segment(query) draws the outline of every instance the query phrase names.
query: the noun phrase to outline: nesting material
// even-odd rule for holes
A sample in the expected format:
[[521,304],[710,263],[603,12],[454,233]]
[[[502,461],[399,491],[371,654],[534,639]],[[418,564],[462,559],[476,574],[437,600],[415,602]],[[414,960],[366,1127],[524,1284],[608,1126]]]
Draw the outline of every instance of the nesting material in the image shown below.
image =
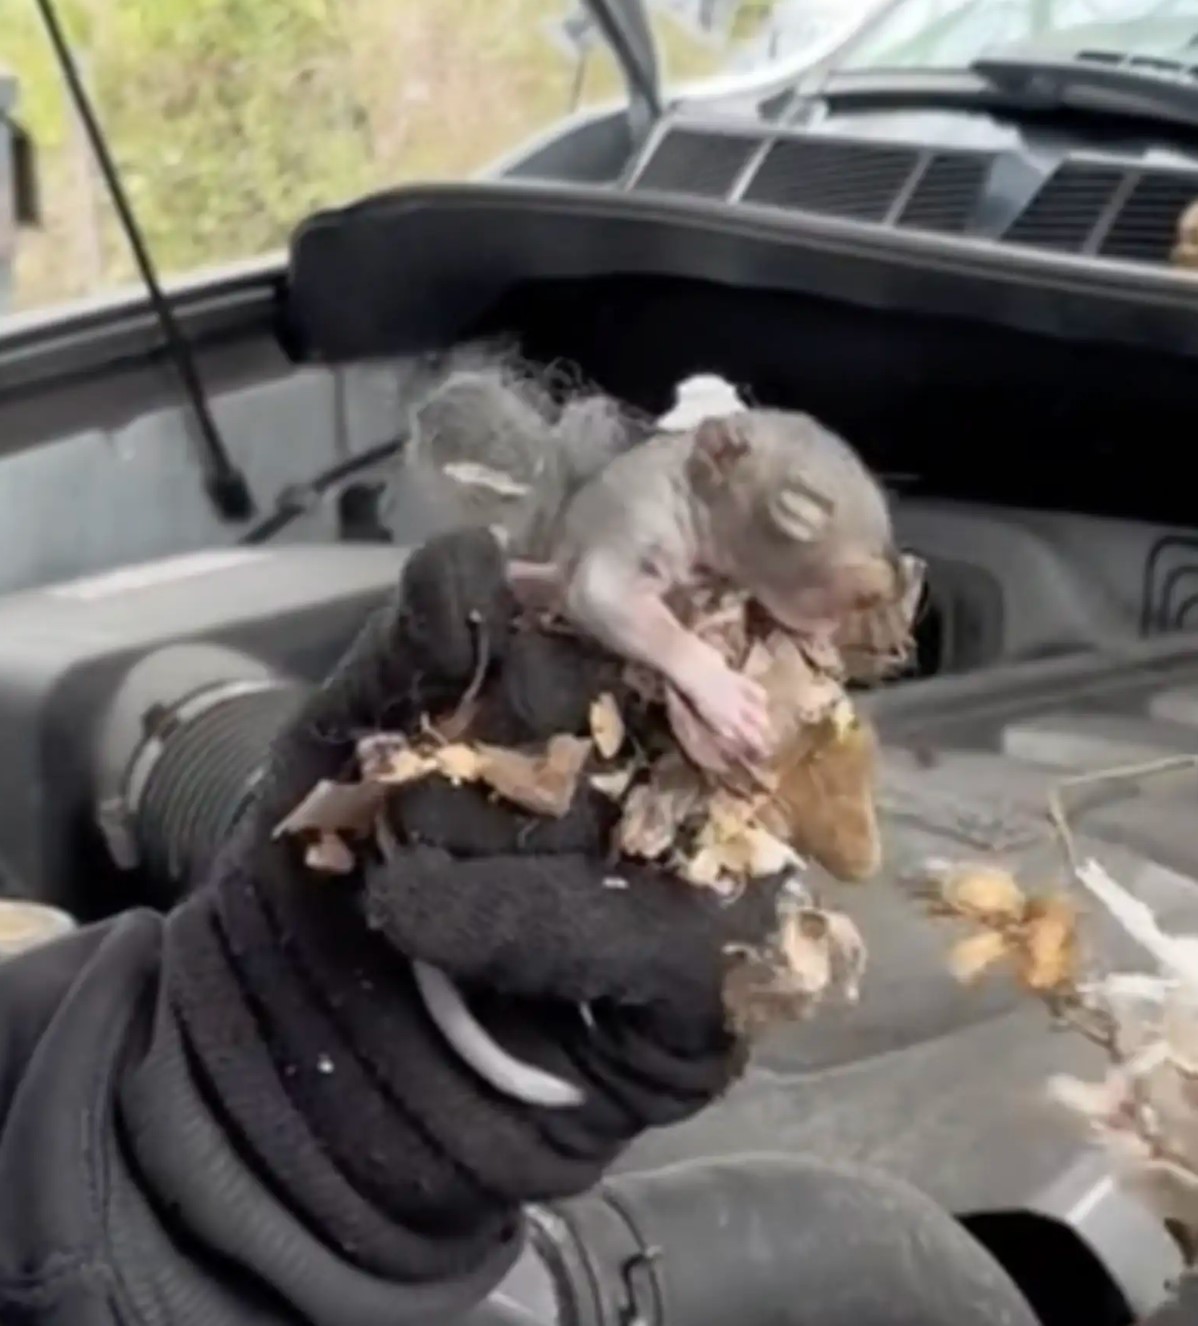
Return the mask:
[[850,1003],[857,1001],[868,954],[863,938],[849,916],[817,908],[797,894],[783,899],[778,928],[769,942],[760,948],[729,947],[730,965],[725,979],[724,996],[731,1028],[741,1036],[752,1037],[781,1022],[791,1022],[809,1017],[830,994]]
[[1105,1147],[1117,1179],[1178,1231],[1183,1248],[1198,1249],[1198,936],[1173,936],[1162,931],[1148,907],[1116,882],[1099,863],[1090,859],[1077,865],[1076,880],[1147,953],[1157,968],[1155,973],[1112,973],[1079,985],[1076,998],[1090,1018],[1091,1036],[1105,1046],[1111,1062],[1105,1077],[1096,1083],[1061,1074],[1049,1082],[1050,1095],[1086,1123],[1092,1135]]
[[[413,738],[378,732],[360,741],[355,781],[319,784],[277,827],[277,834],[299,836],[312,872],[340,876],[354,871],[360,851],[393,831],[380,816],[391,790],[426,778],[484,787],[492,797],[527,815],[560,819],[582,791],[604,796],[617,807],[612,856],[655,863],[689,884],[731,900],[760,881],[782,884],[777,929],[760,948],[729,950],[727,1001],[731,1026],[747,1034],[777,1020],[804,1017],[831,993],[854,999],[867,958],[864,942],[847,916],[822,909],[807,890],[802,871],[813,861],[841,880],[862,880],[878,869],[881,855],[874,799],[875,739],[845,688],[855,675],[874,679],[908,656],[915,591],[904,602],[846,622],[840,637],[811,641],[788,634],[733,588],[709,584],[692,586],[674,607],[684,622],[766,690],[775,740],[773,757],[753,766],[729,763],[687,704],[655,675],[626,667],[623,703],[609,691],[590,704],[586,734],[559,733],[537,748],[507,749],[471,738],[481,696],[473,691],[452,715],[427,717]],[[562,623],[528,621],[527,629],[563,629]],[[911,564],[908,584],[921,580],[921,567]]]
[[[1079,855],[1063,810],[1062,789],[1115,782],[1141,783],[1148,775],[1193,772],[1195,761],[1187,756],[1076,776],[1053,791],[1048,810],[1061,841],[1065,865],[1061,885],[1036,896],[999,862],[932,862],[925,864],[922,890],[935,912],[966,924],[970,931],[954,943],[949,955],[949,968],[966,984],[1005,969],[1025,990],[1045,1000],[1060,1024],[1101,1047],[1110,1062],[1105,1075],[1093,1082],[1061,1073],[1047,1083],[1050,1097],[1080,1120],[1105,1151],[1116,1180],[1170,1225],[1191,1263],[1198,1248],[1198,935],[1173,935],[1163,930],[1150,907],[1120,884],[1099,861]],[[1101,968],[1093,945],[1083,961],[1085,922],[1100,910],[1144,952],[1149,971],[1113,972]]]
[[953,944],[948,957],[949,969],[963,983],[972,984],[994,968],[1006,968],[1026,990],[1043,996],[1064,995],[1074,990],[1079,967],[1078,908],[1074,900],[1062,892],[1033,897],[1022,888],[1012,873],[997,864],[931,861],[925,865],[927,889],[933,911],[967,923],[970,930]]

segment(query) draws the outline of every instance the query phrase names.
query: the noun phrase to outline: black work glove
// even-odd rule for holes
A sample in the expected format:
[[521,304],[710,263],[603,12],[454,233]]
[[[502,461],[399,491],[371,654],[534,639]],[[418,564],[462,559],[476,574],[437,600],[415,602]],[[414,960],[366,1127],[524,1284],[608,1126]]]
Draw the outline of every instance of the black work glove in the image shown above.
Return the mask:
[[[453,709],[486,659],[479,737],[498,742],[538,741],[560,732],[586,733],[590,703],[602,690],[618,690],[619,664],[576,640],[517,631],[500,548],[490,534],[478,531],[435,539],[410,557],[396,600],[371,621],[329,680],[313,694],[278,742],[254,808],[180,933],[177,1001],[196,1053],[252,1149],[303,1214],[367,1264],[418,1279],[475,1264],[509,1230],[517,1205],[589,1188],[637,1132],[693,1114],[728,1085],[740,1064],[739,1048],[724,1026],[721,993],[724,946],[764,935],[774,916],[770,891],[753,888],[735,908],[658,870],[609,859],[608,843],[615,810],[584,780],[569,815],[548,821],[434,780],[397,790],[386,812],[404,845],[386,861],[376,856],[351,878],[317,876],[304,867],[296,843],[272,836],[275,825],[320,779],[348,776],[357,737],[372,729],[413,732],[423,716]],[[582,1104],[555,1108],[514,1100],[469,1067],[435,1026],[413,974],[413,960],[454,977],[486,1031],[511,1054],[577,1088]]]

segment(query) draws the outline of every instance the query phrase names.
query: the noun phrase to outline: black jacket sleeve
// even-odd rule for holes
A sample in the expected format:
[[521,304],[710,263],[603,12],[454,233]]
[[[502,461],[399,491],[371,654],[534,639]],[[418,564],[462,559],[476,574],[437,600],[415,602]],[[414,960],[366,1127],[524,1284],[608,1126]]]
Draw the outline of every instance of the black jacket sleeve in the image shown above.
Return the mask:
[[[171,923],[148,911],[87,928],[0,968],[0,1321],[48,1326],[187,1326],[191,1323],[385,1323],[456,1320],[502,1279],[520,1249],[520,1230],[514,1219],[471,1269],[424,1283],[404,1283],[364,1267],[327,1242],[279,1193],[275,1177],[250,1159],[222,1107],[198,1078],[163,976]],[[291,1137],[290,1144],[313,1148],[314,1138]]]
[[[334,880],[304,870],[296,844],[272,837],[276,822],[319,777],[337,777],[363,728],[407,725],[458,700],[485,646],[495,713],[513,740],[585,724],[594,674],[572,650],[514,641],[501,557],[490,536],[473,534],[422,550],[410,561],[396,602],[374,620],[280,738],[256,798],[210,881],[167,916],[134,912],[0,967],[4,1099],[0,1140],[0,1322],[60,1326],[305,1322],[333,1326],[451,1320],[502,1280],[521,1250],[523,1205],[586,1192],[638,1132],[692,1115],[733,1080],[739,1061],[719,1003],[721,953],[731,925],[730,909],[653,871],[621,891],[606,887],[605,820],[592,803],[567,829],[495,819],[494,805],[428,800],[394,808],[423,846]],[[491,1033],[512,1052],[579,1087],[584,1103],[563,1109],[528,1105],[498,1092],[451,1052],[417,994],[412,960],[430,961],[455,977]]]

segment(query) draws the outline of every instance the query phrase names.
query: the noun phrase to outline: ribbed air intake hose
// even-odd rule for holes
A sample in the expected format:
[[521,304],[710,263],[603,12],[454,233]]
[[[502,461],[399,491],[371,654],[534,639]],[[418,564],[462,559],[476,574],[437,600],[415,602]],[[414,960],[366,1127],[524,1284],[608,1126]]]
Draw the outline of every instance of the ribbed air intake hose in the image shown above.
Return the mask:
[[151,901],[167,906],[203,878],[247,802],[274,737],[302,697],[304,687],[243,654],[210,644],[183,644],[157,651],[134,666],[117,689],[102,725],[97,757],[99,820],[116,865],[140,871]]
[[781,1154],[694,1160],[654,1172],[617,1176],[584,1197],[532,1213],[534,1245],[554,1281],[558,1326],[1035,1326],[1036,1318],[1016,1286],[985,1248],[943,1209],[915,1189],[884,1174]]

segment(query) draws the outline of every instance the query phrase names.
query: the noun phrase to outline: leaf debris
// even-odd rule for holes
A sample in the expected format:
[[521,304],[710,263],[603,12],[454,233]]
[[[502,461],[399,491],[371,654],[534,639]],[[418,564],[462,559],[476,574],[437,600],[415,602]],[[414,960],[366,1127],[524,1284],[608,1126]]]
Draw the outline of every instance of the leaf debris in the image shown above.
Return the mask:
[[[1170,1226],[1190,1265],[1198,1259],[1198,935],[1173,935],[1164,930],[1149,906],[1118,882],[1100,862],[1079,852],[1066,816],[1065,794],[1172,773],[1198,771],[1196,757],[1184,756],[1116,767],[1063,779],[1049,796],[1049,815],[1060,841],[1069,886],[1034,898],[1001,866],[934,864],[934,905],[976,926],[976,932],[957,942],[950,955],[950,968],[966,982],[999,963],[1011,963],[1023,988],[1043,999],[1062,1024],[1101,1047],[1109,1065],[1100,1080],[1087,1081],[1070,1074],[1056,1074],[1046,1083],[1050,1098],[1084,1123],[1095,1140],[1102,1144],[1117,1182]],[[1155,965],[1155,972],[1082,971],[1079,939],[1085,901],[1102,909]]]
[[826,999],[834,996],[849,1004],[857,1001],[867,962],[867,950],[860,932],[847,914],[819,909],[796,889],[782,903],[778,929],[763,947],[731,946],[726,950],[728,961],[724,986],[724,1000],[731,1028],[739,1035],[756,1036],[775,1023],[801,1020],[811,1016]]
[[605,761],[614,758],[623,746],[626,735],[624,721],[614,696],[609,692],[605,692],[591,704],[589,716],[590,731],[598,753]]
[[1071,991],[1078,975],[1078,910],[1074,901],[1065,895],[1029,896],[1009,870],[996,864],[934,861],[925,863],[924,872],[931,891],[932,911],[972,924],[974,932],[958,940],[949,952],[948,966],[961,983],[972,984],[997,965],[1006,965],[1026,991],[1046,995]]
[[[605,690],[588,706],[586,735],[560,732],[537,747],[503,748],[470,736],[486,702],[483,686],[488,643],[480,636],[475,680],[452,713],[423,716],[414,735],[374,732],[357,743],[357,781],[321,783],[275,830],[301,837],[310,869],[334,875],[352,870],[358,845],[372,837],[384,856],[398,846],[393,825],[379,813],[395,790],[429,779],[474,786],[530,814],[552,818],[566,816],[582,786],[618,808],[611,847],[623,859],[655,863],[684,882],[731,898],[762,879],[783,885],[775,933],[758,948],[731,951],[727,991],[730,1022],[741,1029],[808,1013],[833,989],[854,1000],[865,964],[865,944],[848,916],[819,908],[800,883],[800,872],[812,861],[842,879],[866,879],[880,864],[880,842],[874,800],[876,742],[870,725],[857,713],[844,686],[869,659],[869,675],[880,675],[909,649],[914,596],[843,623],[839,635],[809,640],[782,630],[741,592],[713,581],[689,586],[674,607],[689,628],[765,689],[776,742],[771,758],[752,766],[731,761],[685,700],[645,668],[624,667],[624,689]],[[604,889],[632,888],[614,859]],[[528,629],[573,631],[551,615]],[[466,476],[479,484],[492,480],[482,473]]]

